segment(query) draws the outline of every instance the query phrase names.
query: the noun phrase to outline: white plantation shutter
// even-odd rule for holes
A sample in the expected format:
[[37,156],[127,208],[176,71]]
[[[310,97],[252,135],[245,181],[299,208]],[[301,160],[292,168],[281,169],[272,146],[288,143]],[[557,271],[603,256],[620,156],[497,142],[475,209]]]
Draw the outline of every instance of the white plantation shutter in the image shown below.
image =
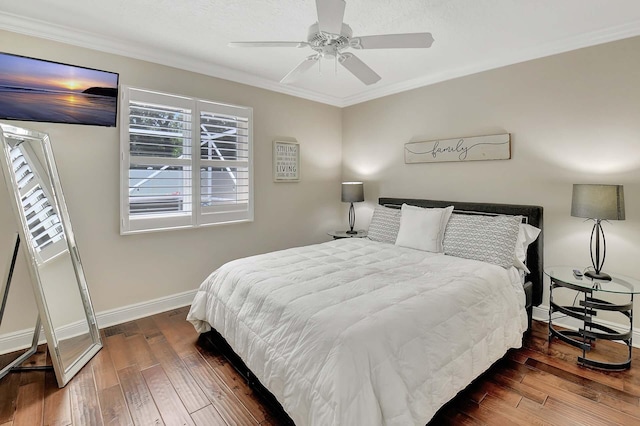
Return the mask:
[[251,109],[124,87],[121,132],[122,170],[121,233],[129,233],[240,221],[253,220],[251,164]]
[[227,221],[248,220],[251,214],[250,207],[251,180],[250,175],[251,146],[250,141],[250,116],[245,108],[232,107],[203,101],[199,103],[200,131],[200,161],[199,166],[200,178],[200,216],[202,223],[214,223]]
[[31,240],[39,263],[44,263],[53,258],[67,249],[63,228],[58,215],[50,201],[51,195],[46,192],[38,175],[29,165],[25,157],[27,145],[14,147],[11,151],[11,158],[13,169],[20,193],[21,203],[27,220],[28,236]]

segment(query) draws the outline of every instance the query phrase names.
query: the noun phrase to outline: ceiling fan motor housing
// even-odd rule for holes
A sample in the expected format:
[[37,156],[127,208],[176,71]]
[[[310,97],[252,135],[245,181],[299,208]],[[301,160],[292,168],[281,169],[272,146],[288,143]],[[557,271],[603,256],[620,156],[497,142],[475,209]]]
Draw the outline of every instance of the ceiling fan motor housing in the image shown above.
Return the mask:
[[343,23],[341,33],[339,34],[333,34],[319,31],[319,27],[318,22],[310,26],[307,40],[311,48],[324,57],[333,57],[338,55],[340,51],[350,46],[350,41],[353,34],[352,30],[349,25]]

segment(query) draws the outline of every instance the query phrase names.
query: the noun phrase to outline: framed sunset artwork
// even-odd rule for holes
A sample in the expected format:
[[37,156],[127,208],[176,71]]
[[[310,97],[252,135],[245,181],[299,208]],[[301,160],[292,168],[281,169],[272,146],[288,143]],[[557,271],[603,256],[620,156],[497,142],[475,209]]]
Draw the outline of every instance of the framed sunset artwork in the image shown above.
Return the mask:
[[115,73],[4,53],[0,53],[0,119],[90,125],[116,127],[118,94],[118,81],[119,75]]

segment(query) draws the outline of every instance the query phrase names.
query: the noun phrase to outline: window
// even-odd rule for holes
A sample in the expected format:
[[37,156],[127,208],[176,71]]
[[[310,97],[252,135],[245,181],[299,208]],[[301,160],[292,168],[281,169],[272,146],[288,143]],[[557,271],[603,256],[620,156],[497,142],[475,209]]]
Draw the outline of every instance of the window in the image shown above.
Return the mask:
[[121,234],[253,220],[252,137],[252,109],[195,99],[124,87],[121,125]]

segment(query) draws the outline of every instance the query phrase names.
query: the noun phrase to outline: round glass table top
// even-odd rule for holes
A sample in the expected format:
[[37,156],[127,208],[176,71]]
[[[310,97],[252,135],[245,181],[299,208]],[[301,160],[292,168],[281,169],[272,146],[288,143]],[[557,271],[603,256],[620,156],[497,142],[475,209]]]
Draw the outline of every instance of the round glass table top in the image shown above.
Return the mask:
[[592,279],[586,276],[578,277],[573,273],[574,269],[583,269],[567,266],[551,266],[544,269],[545,274],[552,278],[572,285],[603,292],[626,294],[640,294],[640,280],[622,275],[615,274],[611,274],[611,281],[599,280]]

